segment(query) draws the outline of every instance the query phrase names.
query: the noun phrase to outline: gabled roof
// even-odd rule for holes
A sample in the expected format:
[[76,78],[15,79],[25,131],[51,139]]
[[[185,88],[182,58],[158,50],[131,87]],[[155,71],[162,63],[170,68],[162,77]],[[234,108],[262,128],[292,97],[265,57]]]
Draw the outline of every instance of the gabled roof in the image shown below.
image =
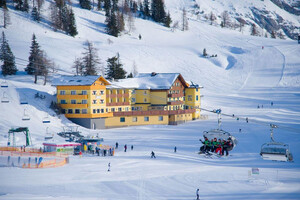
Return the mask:
[[107,88],[130,88],[141,89],[162,90],[166,90],[170,89],[177,78],[179,78],[185,87],[186,87],[190,86],[188,85],[180,74],[181,73],[139,73],[135,78],[123,79],[122,79],[117,82],[112,82],[110,86]]
[[110,84],[104,77],[100,76],[75,76],[61,75],[63,76],[56,77],[53,79],[52,84],[54,86],[88,86],[92,85],[95,81],[99,79],[103,82],[106,84],[104,85],[108,85]]

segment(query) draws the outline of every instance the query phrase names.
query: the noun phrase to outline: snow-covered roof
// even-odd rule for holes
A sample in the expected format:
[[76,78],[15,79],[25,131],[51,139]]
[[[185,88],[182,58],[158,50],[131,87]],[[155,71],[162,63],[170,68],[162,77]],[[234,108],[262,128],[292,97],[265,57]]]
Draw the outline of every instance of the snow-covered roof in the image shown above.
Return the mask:
[[132,78],[124,79],[118,81],[112,82],[111,81],[111,85],[106,88],[129,88],[142,89],[146,89],[161,90],[170,89],[175,80],[177,79],[180,74],[178,73],[141,73],[136,76],[136,77]]
[[86,85],[92,85],[100,76],[73,76],[63,75],[61,76],[53,78],[52,85],[57,86],[69,86]]
[[81,146],[81,144],[80,143],[70,142],[60,143],[56,143],[52,142],[54,143],[43,143],[44,146],[51,146],[60,147],[75,146]]

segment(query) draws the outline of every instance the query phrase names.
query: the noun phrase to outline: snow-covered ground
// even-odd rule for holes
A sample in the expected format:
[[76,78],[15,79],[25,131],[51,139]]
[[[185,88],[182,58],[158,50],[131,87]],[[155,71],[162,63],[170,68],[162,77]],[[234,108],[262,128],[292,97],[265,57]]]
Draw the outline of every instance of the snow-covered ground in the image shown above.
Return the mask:
[[[178,30],[174,32],[158,24],[137,18],[135,22],[136,29],[133,33],[114,38],[104,33],[104,12],[81,10],[75,1],[74,6],[79,35],[73,38],[51,30],[47,24],[38,24],[29,20],[25,14],[11,10],[11,17],[13,22],[5,32],[20,71],[28,64],[21,59],[28,59],[32,33],[36,34],[38,42],[59,67],[59,74],[72,74],[71,67],[75,57],[80,57],[83,50],[83,44],[88,38],[99,51],[99,56],[104,64],[106,59],[119,53],[125,69],[130,72],[135,61],[139,72],[180,72],[186,80],[202,85],[202,107],[211,110],[221,108],[223,113],[243,117],[249,117],[249,123],[229,117],[223,116],[222,123],[223,129],[233,134],[238,140],[238,144],[229,157],[217,158],[206,158],[197,154],[199,149],[203,131],[217,127],[217,115],[203,111],[202,115],[210,115],[208,120],[190,122],[177,126],[145,126],[103,130],[91,130],[80,128],[84,135],[99,135],[104,138],[105,144],[113,145],[117,142],[121,145],[114,157],[70,157],[70,164],[54,169],[40,169],[36,170],[0,167],[0,199],[132,199],[195,199],[196,188],[200,188],[200,199],[299,199],[300,195],[300,106],[300,46],[294,41],[269,39],[244,35],[236,31],[218,28],[191,17],[189,21],[189,31],[183,32]],[[41,81],[35,86],[32,77],[19,72],[17,76],[0,77],[0,83],[6,79],[9,88],[0,88],[0,98],[6,93],[10,103],[0,103],[0,145],[7,145],[7,131],[12,127],[23,126],[29,127],[34,146],[38,146],[42,143],[47,129],[50,134],[62,131],[63,126],[75,126],[63,116],[56,116],[49,108],[51,101],[55,99],[55,88],[50,85],[43,86]],[[294,157],[294,162],[288,163],[261,160],[259,153],[262,144],[270,141],[270,122],[280,126],[274,130],[275,140],[289,144]],[[180,9],[185,5],[190,5],[190,1],[170,1],[165,1],[175,19],[180,16]],[[217,54],[217,57],[205,58],[201,55],[205,47],[209,55]],[[125,144],[134,146],[134,150],[125,153],[122,148]],[[249,176],[249,171],[253,168],[259,168],[261,174]],[[23,145],[26,139],[20,134],[17,138],[17,144]],[[32,118],[28,121],[22,121],[24,110]],[[45,100],[33,97],[37,92],[46,96]],[[42,119],[49,116],[51,124],[43,124]],[[150,151],[156,152],[157,159],[150,159]],[[20,100],[26,98],[29,105],[20,105]],[[107,172],[107,164],[111,162],[111,172]],[[54,140],[63,141],[58,135]],[[142,34],[142,40],[138,40],[138,34]],[[178,153],[172,152],[176,145]],[[109,45],[107,38],[114,42]],[[274,101],[274,107],[269,104]]]

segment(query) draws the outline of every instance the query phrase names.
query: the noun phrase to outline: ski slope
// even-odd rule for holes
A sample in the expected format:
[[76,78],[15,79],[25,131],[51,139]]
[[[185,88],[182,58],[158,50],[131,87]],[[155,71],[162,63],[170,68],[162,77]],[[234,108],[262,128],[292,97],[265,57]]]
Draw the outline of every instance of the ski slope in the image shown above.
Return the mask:
[[[197,19],[189,13],[189,30],[185,32],[177,30],[173,32],[169,29],[150,21],[139,19],[135,20],[135,31],[117,38],[111,37],[104,33],[104,12],[82,10],[78,6],[78,1],[73,3],[79,35],[74,38],[52,31],[45,21],[40,24],[34,22],[25,14],[11,10],[11,18],[14,23],[4,30],[16,60],[19,71],[17,76],[0,77],[0,83],[6,80],[9,88],[0,88],[0,99],[6,92],[10,103],[0,103],[0,145],[7,145],[7,132],[12,127],[24,126],[29,127],[33,144],[36,148],[42,144],[47,131],[52,134],[62,131],[64,126],[75,126],[63,116],[58,116],[49,108],[51,101],[55,100],[55,88],[49,83],[44,87],[40,79],[38,84],[33,84],[33,77],[24,74],[23,70],[27,63],[20,59],[28,59],[32,33],[36,34],[37,40],[41,46],[59,67],[57,74],[73,74],[72,64],[75,57],[80,57],[86,40],[90,40],[98,50],[99,55],[104,65],[107,58],[114,56],[118,51],[125,69],[130,72],[135,61],[139,72],[180,72],[186,80],[205,86],[201,92],[204,96],[201,103],[203,108],[211,110],[221,108],[223,113],[243,117],[239,120],[223,116],[222,121],[222,128],[231,133],[238,139],[238,144],[229,157],[215,158],[206,158],[197,154],[199,149],[203,131],[217,127],[217,115],[202,110],[202,115],[208,115],[208,120],[190,122],[177,126],[144,126],[102,130],[79,129],[85,135],[99,135],[104,138],[105,144],[113,145],[118,141],[119,147],[114,157],[97,157],[87,156],[70,158],[70,164],[59,168],[34,170],[6,167],[0,167],[0,199],[99,199],[103,200],[160,199],[166,200],[195,199],[196,188],[200,188],[200,199],[299,199],[300,193],[300,118],[300,47],[295,41],[269,39],[249,36],[233,30],[219,28]],[[274,130],[275,140],[289,144],[295,162],[287,163],[261,160],[259,153],[262,143],[270,141],[269,123],[277,124],[279,128]],[[179,20],[182,7],[192,6],[192,1],[182,0],[167,0],[166,4],[175,20]],[[211,6],[210,1],[202,1],[201,6],[209,12]],[[25,136],[17,135],[17,145],[25,144]],[[134,146],[134,150],[125,153],[122,148],[125,144]],[[253,168],[259,168],[261,174],[249,176],[249,171]],[[202,54],[204,47],[211,56],[217,54],[217,57],[204,58]],[[230,7],[229,3],[214,7],[220,11]],[[30,121],[23,121],[24,109],[30,117]],[[46,116],[50,118],[51,124],[41,123]],[[47,97],[45,99],[35,98],[37,92]],[[156,159],[150,159],[151,150],[156,153]],[[20,100],[26,98],[28,105],[21,105]],[[242,9],[243,5],[240,1],[234,5]],[[59,136],[55,135],[55,141],[64,141]],[[107,172],[109,161],[111,165],[111,172]],[[245,123],[244,117],[249,117],[249,123]],[[138,34],[142,34],[142,40],[138,40]],[[172,152],[176,145],[177,153]],[[215,0],[214,5],[222,2]],[[113,42],[109,45],[108,38]],[[258,105],[265,107],[257,109]],[[274,106],[269,105],[272,100]]]

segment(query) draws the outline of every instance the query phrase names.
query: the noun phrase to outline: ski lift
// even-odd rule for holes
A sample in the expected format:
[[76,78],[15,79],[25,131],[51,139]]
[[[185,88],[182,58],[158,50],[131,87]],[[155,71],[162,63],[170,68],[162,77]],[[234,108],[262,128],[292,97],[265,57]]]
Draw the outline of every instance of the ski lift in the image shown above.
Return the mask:
[[1,103],[9,103],[9,100],[5,92],[4,91],[2,98],[1,99]]
[[50,123],[50,119],[48,113],[47,116],[43,118],[43,121],[41,122],[46,123]]
[[7,88],[8,86],[8,84],[6,80],[5,80],[1,82],[1,88]]
[[22,119],[24,121],[26,121],[30,120],[30,116],[27,114],[26,109],[24,109],[24,113]]
[[25,97],[21,97],[23,98],[20,98],[20,103],[21,105],[28,104],[28,102],[26,98]]
[[261,147],[260,155],[261,155],[264,160],[283,161],[285,162],[289,161],[293,161],[293,157],[289,149],[289,145],[288,144],[276,142],[273,137],[273,129],[276,128],[277,128],[277,126],[273,124],[270,124],[271,128],[271,142],[267,143],[264,143]]
[[46,130],[46,135],[44,139],[46,140],[50,140],[53,139],[53,134],[50,134],[48,131],[49,127],[47,127]]
[[221,129],[221,109],[216,110],[214,112],[218,114],[218,127],[217,129],[213,129],[209,131],[204,131],[203,133],[203,137],[207,137],[209,141],[215,138],[218,140],[220,139],[223,140],[228,140],[228,139],[232,141],[232,145],[233,144],[231,149],[228,149],[228,151],[232,150],[237,144],[238,143],[237,139],[228,132],[225,131]]

